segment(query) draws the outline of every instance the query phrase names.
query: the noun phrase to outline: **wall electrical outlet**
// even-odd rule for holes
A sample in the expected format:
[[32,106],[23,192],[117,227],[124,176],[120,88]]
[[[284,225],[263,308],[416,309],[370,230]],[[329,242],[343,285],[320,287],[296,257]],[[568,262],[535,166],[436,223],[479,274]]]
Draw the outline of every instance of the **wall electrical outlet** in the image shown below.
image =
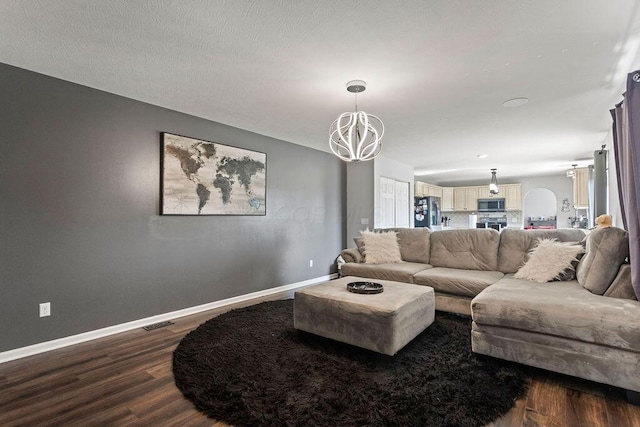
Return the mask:
[[313,267],[313,261],[311,258],[309,261],[309,266],[310,268]]
[[51,315],[51,307],[50,302],[45,302],[47,303],[40,303],[39,306],[39,313],[40,317],[46,317]]

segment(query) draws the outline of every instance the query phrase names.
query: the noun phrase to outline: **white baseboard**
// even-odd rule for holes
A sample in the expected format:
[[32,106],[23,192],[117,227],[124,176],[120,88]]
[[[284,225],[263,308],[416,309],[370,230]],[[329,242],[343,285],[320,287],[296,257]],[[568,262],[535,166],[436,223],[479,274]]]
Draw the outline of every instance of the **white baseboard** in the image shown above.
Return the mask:
[[329,275],[251,293],[209,303],[171,312],[129,322],[79,334],[15,349],[0,353],[0,364],[10,361],[69,346],[105,337],[145,326],[194,314],[205,311],[230,305],[282,292],[293,290],[337,278],[337,274]]

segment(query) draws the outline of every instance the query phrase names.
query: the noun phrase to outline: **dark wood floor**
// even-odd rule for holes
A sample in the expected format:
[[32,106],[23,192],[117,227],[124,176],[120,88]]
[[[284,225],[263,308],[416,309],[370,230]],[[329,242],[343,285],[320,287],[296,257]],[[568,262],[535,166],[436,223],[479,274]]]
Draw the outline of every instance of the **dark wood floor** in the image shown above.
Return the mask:
[[[130,426],[225,426],[200,414],[174,385],[171,368],[172,352],[185,334],[206,320],[230,308],[206,312],[174,320],[175,324],[148,332],[140,329],[10,362],[0,364],[0,426]],[[607,427],[640,426],[640,407],[627,404],[622,390],[540,371],[532,381],[527,394],[517,401],[511,411],[490,426],[571,426]],[[269,299],[290,297],[281,293]]]

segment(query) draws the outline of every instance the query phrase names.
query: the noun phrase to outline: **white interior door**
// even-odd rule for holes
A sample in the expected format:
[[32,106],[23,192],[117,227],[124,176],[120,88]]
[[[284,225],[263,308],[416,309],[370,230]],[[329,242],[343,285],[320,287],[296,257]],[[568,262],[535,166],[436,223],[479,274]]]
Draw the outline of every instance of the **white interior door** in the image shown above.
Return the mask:
[[409,197],[410,196],[409,183],[407,182],[394,181],[395,185],[395,227],[410,227],[410,217],[411,213]]
[[395,180],[387,178],[381,177],[380,184],[380,221],[379,228],[391,228],[395,226]]
[[406,182],[397,181],[393,179],[380,177],[380,220],[377,228],[410,227],[411,204],[409,199],[410,197],[410,183]]

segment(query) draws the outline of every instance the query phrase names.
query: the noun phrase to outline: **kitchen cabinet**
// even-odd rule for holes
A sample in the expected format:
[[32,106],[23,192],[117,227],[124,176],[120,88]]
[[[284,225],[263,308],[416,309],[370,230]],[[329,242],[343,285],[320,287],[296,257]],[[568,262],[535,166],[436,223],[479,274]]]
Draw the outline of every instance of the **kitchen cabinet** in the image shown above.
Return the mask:
[[478,187],[459,187],[453,189],[454,209],[456,211],[477,211]]
[[465,188],[454,188],[453,192],[454,200],[454,209],[455,211],[462,210],[466,210],[466,192]]
[[442,198],[442,187],[419,181],[415,181],[415,197],[437,197]]
[[484,186],[478,187],[478,199],[485,199],[493,197],[495,197],[489,193],[489,188],[487,184],[486,186]]
[[467,188],[466,193],[466,200],[467,210],[474,211],[478,210],[477,209],[478,191],[478,189],[474,187],[472,188]]
[[502,185],[499,185],[499,193],[497,194],[491,194],[489,191],[489,185],[478,186],[478,199],[502,198],[506,197]]
[[442,187],[442,188],[441,211],[445,212],[446,211],[454,211],[454,188],[450,187]]
[[500,187],[500,191],[505,199],[505,211],[522,211],[522,184],[506,184],[501,186]]
[[490,193],[488,185],[478,187],[478,199],[503,198],[505,199],[505,211],[517,211],[522,210],[522,184],[499,184],[499,194],[494,195]]
[[434,185],[428,185],[428,196],[430,196],[442,198],[443,194],[442,187],[441,187]]
[[438,187],[441,191],[441,209],[443,212],[458,211],[477,211],[478,199],[505,198],[505,211],[522,211],[522,184],[505,184],[499,185],[499,193],[496,195],[490,195],[488,185],[468,187]]
[[589,192],[588,188],[589,174],[589,168],[576,168],[573,179],[573,204],[575,209],[585,209],[589,208]]

